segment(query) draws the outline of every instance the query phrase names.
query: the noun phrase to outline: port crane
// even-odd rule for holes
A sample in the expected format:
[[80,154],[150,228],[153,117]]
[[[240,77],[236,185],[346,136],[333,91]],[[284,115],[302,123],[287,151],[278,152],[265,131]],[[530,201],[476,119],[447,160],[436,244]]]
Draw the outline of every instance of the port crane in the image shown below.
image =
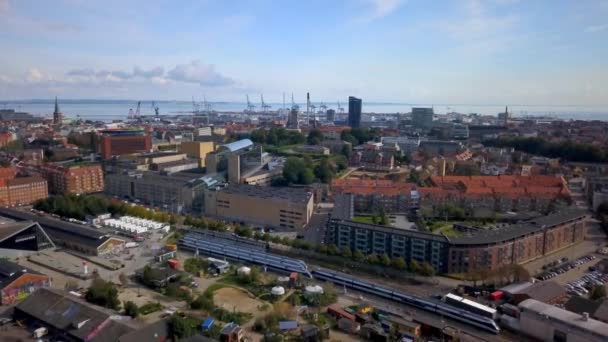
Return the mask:
[[248,95],[246,95],[247,103],[247,107],[246,112],[251,113],[253,113],[255,110],[255,105],[252,103],[251,103]]
[[196,114],[200,112],[200,103],[195,102],[194,97],[192,97],[193,114]]
[[153,100],[152,105],[152,107],[154,110],[156,116],[157,116],[161,115],[159,113],[159,108]]
[[344,113],[344,108],[340,106],[342,105],[340,103],[338,100],[337,104],[337,108],[339,113]]
[[138,118],[140,115],[141,101],[138,101],[135,113],[132,108],[129,111],[129,118],[132,119]]
[[264,102],[263,94],[261,94],[261,104],[262,110],[265,114],[271,107],[272,106]]

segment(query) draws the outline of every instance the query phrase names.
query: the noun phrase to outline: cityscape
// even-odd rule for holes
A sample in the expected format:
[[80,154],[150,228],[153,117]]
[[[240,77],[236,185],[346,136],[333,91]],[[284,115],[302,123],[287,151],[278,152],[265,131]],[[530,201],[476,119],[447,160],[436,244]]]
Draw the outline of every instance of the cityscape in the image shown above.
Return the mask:
[[[579,4],[513,1],[449,1],[442,5],[396,0],[311,2],[325,11],[307,23],[286,21],[304,5],[295,2],[269,17],[270,1],[236,2],[233,9],[221,2],[141,3],[59,1],[56,8],[27,1],[0,0],[0,19],[7,23],[0,33],[14,53],[0,58],[0,341],[130,342],[261,341],[550,341],[555,342],[608,341],[608,91],[605,86],[608,5],[600,0]],[[397,36],[408,37],[415,49],[452,39],[459,48],[444,47],[448,59],[424,51],[395,60]],[[551,6],[555,16],[573,12],[554,33],[540,27],[551,22],[542,12]],[[413,79],[396,82],[404,69],[426,69],[436,83]],[[353,48],[355,34],[370,51],[343,54],[326,48],[333,37],[337,48]],[[130,40],[141,39],[141,49],[108,53],[105,48],[118,49]],[[318,46],[292,51],[291,39],[308,42],[311,34]],[[265,47],[272,43],[284,52],[250,48],[254,41]],[[434,21],[451,18],[455,12],[462,27]],[[525,57],[555,56],[544,65]],[[505,54],[521,48],[534,49],[505,59]],[[199,62],[200,55],[217,60],[218,65]],[[460,88],[448,79],[460,74]],[[582,47],[590,48],[590,56],[579,56]],[[575,51],[564,52],[565,39]],[[431,43],[415,35],[426,32]]]

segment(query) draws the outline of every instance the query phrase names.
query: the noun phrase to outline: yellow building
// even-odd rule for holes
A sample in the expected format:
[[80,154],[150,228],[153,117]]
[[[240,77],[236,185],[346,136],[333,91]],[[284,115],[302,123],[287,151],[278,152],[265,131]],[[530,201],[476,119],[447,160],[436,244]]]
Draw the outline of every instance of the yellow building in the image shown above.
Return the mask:
[[199,160],[200,167],[205,167],[205,158],[207,154],[215,150],[214,142],[192,141],[182,142],[180,148],[180,152],[187,154],[188,157],[195,158]]
[[313,198],[312,193],[305,189],[297,188],[266,187],[240,184],[229,185],[229,186],[206,190],[205,199],[205,214],[234,221],[266,226],[298,229],[307,225],[314,210]]

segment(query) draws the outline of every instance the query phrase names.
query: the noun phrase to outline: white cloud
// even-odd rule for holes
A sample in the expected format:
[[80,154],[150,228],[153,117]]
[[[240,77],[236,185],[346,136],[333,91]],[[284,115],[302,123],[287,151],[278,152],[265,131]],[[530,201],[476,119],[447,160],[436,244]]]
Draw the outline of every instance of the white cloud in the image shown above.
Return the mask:
[[36,68],[32,68],[30,69],[29,69],[25,78],[26,81],[30,82],[35,83],[39,82],[43,80],[44,76],[40,70]]
[[407,0],[364,0],[367,13],[362,16],[358,17],[356,21],[365,23],[366,22],[370,22],[387,16],[398,10],[399,8],[407,2]]
[[194,83],[198,83],[202,86],[225,86],[234,84],[234,80],[219,73],[215,70],[215,66],[211,64],[204,64],[197,60],[195,60],[188,64],[182,64],[178,65],[167,73],[167,77],[172,80],[177,81]]
[[604,31],[608,30],[608,24],[603,24],[599,25],[595,25],[589,26],[585,28],[585,32],[590,33],[592,33]]

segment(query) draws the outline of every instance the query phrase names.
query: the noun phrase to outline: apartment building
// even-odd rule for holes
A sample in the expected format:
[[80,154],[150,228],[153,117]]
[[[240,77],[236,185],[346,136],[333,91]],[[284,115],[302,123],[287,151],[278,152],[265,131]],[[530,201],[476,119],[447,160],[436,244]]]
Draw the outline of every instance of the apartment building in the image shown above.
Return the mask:
[[49,185],[49,192],[56,194],[63,194],[67,193],[76,194],[84,194],[104,191],[104,174],[101,165],[97,164],[85,164],[65,165],[46,164],[38,167],[37,169],[40,173],[47,181]]

